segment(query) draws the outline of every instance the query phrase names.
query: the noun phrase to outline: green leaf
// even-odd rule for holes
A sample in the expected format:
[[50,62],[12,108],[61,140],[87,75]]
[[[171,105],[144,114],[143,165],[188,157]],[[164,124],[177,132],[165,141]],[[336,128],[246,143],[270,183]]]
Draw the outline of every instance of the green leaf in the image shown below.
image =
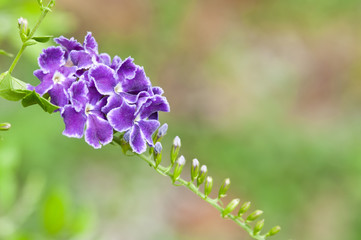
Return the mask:
[[7,52],[1,49],[0,50],[0,55],[5,55],[9,57],[13,57],[13,54]]
[[8,100],[13,101],[18,101],[25,97],[26,93],[26,92],[23,91],[26,90],[26,83],[12,77],[8,72],[5,72],[0,75],[0,97],[2,97]]
[[25,41],[24,44],[25,46],[29,46],[37,44],[37,41],[32,39],[29,39]]
[[31,39],[35,40],[35,41],[40,43],[44,43],[48,42],[52,37],[53,39],[53,36],[42,36],[40,37],[32,37]]
[[48,101],[50,100],[40,96],[39,94],[34,91],[28,90],[26,88],[26,83],[20,80],[13,77],[7,72],[0,74],[0,96],[8,100],[13,101],[17,101],[22,100],[22,106],[27,107],[36,104],[38,104],[45,112],[52,113],[59,108]]
[[54,105],[51,103],[46,99],[42,97],[37,93],[34,91],[36,90],[32,91],[27,90],[28,92],[28,93],[22,100],[22,105],[25,107],[32,106],[30,105],[38,104],[45,112],[52,113],[59,108],[58,106]]

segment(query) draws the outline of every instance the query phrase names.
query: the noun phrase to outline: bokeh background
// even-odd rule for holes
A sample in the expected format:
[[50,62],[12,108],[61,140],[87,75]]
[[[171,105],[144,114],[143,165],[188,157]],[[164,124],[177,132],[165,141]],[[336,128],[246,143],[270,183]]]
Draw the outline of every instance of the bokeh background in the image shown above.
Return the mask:
[[[361,46],[361,2],[357,0],[267,0],[211,0],[205,1],[183,0],[58,0],[54,11],[47,17],[37,34],[73,36],[82,41],[87,31],[91,31],[98,41],[100,51],[125,58],[131,55],[137,64],[142,65],[153,83],[162,87],[171,105],[171,113],[161,114],[161,122],[169,123],[169,131],[163,142],[168,149],[174,136],[179,135],[182,140],[182,151],[189,163],[194,156],[207,166],[217,188],[226,177],[231,177],[232,185],[226,202],[237,196],[253,203],[252,210],[264,209],[265,230],[279,224],[283,230],[273,239],[337,240],[342,239],[361,240]],[[49,115],[36,106],[23,109],[20,103],[0,99],[0,122],[9,122],[13,125],[9,132],[1,132],[0,153],[0,239],[30,240],[35,239],[163,240],[189,240],[250,239],[247,235],[231,221],[221,219],[217,211],[185,189],[171,185],[169,179],[160,176],[139,159],[124,157],[119,148],[110,145],[96,151],[81,140],[67,138],[61,135],[64,126],[58,114]],[[35,0],[0,0],[0,48],[16,53],[20,45],[17,29],[17,17],[28,18],[31,28],[40,14]],[[36,85],[38,81],[31,73],[37,68],[36,57],[50,43],[29,47],[14,72],[14,77]],[[0,56],[0,72],[6,71],[11,62],[10,58]]]

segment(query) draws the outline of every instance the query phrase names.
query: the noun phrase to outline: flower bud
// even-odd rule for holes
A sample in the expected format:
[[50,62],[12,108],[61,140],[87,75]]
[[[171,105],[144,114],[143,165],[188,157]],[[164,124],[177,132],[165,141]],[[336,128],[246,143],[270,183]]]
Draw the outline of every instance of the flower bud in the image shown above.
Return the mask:
[[179,137],[177,136],[176,136],[173,141],[173,143],[171,151],[171,155],[170,160],[171,158],[171,162],[172,166],[174,164],[177,157],[178,156],[181,145],[181,141]]
[[238,205],[240,201],[240,199],[236,198],[238,199],[233,199],[226,207],[223,211],[222,213],[222,217],[225,217],[226,216],[234,210]]
[[28,21],[25,19],[21,17],[18,19],[18,23],[19,33],[22,41],[25,42],[27,39],[27,37],[29,33],[28,25]]
[[263,211],[261,210],[256,210],[247,217],[246,222],[253,221],[259,217],[263,214]]
[[264,225],[264,219],[263,219],[259,221],[255,224],[255,225],[253,233],[255,234],[253,235],[257,235],[262,229]]
[[173,175],[173,182],[177,181],[179,178],[186,160],[185,159],[183,155],[181,155],[176,162],[176,164]]
[[166,134],[168,129],[168,125],[169,124],[165,123],[160,127],[159,128],[153,139],[154,144],[155,143],[159,141],[161,141],[161,140]]
[[266,235],[267,236],[272,236],[278,233],[281,229],[281,227],[280,226],[276,226],[272,228]]
[[11,125],[10,123],[0,123],[0,131],[6,131],[10,129]]
[[54,7],[55,5],[55,0],[51,0],[49,4],[48,4],[50,8]]
[[28,28],[28,23],[27,19],[25,19],[21,17],[18,19],[18,28],[24,32],[26,32]]
[[228,178],[226,178],[223,183],[219,191],[218,196],[219,199],[226,196],[226,194],[230,186],[230,179]]
[[198,174],[197,181],[197,187],[199,187],[204,181],[207,175],[207,167],[206,165],[202,165],[200,169],[199,176]]
[[123,136],[124,137],[121,137],[120,141],[120,145],[124,154],[126,154],[129,150],[131,151],[132,149],[129,143],[130,133],[128,130]]
[[206,180],[204,188],[204,193],[206,197],[209,195],[212,189],[213,185],[213,181],[212,177],[208,176],[206,179]]
[[155,145],[153,154],[155,163],[155,165],[157,168],[159,164],[160,164],[162,156],[162,146],[160,142],[157,142]]
[[125,134],[123,136],[124,141],[128,143],[129,143],[130,137],[130,131],[129,131],[125,132]]
[[199,172],[199,161],[197,159],[193,159],[192,161],[191,172],[191,179],[192,183],[198,176]]
[[239,218],[240,217],[250,208],[251,204],[252,203],[248,201],[248,202],[243,203],[240,208],[238,214]]

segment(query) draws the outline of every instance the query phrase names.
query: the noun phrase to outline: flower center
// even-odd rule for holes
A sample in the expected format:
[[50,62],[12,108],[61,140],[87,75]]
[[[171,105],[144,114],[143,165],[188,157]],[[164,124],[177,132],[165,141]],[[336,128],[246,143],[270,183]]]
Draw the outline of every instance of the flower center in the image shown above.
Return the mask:
[[95,108],[93,106],[88,103],[87,102],[85,109],[85,114],[88,115],[89,115],[89,113]]
[[74,63],[72,62],[70,58],[69,58],[65,64],[64,66],[69,67],[75,66],[74,65]]
[[123,92],[123,90],[121,84],[122,83],[118,83],[114,88],[114,91],[117,93]]
[[135,119],[134,122],[137,122],[142,119],[140,119],[140,114],[138,114]]
[[60,73],[59,73],[57,70],[54,74],[52,79],[55,84],[60,83],[61,83],[65,80],[65,76]]

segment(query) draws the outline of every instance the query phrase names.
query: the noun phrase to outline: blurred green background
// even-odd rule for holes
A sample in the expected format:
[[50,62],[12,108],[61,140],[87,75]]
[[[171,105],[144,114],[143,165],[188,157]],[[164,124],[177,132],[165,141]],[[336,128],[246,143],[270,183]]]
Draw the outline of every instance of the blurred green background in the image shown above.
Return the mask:
[[[253,209],[264,209],[265,230],[279,224],[283,230],[274,239],[297,239],[318,240],[361,239],[361,83],[361,2],[357,0],[288,1],[284,0],[211,0],[205,1],[171,0],[58,0],[54,12],[47,17],[37,34],[73,36],[82,42],[87,31],[92,31],[98,42],[100,51],[125,58],[132,55],[137,63],[143,66],[153,83],[162,87],[171,105],[171,113],[161,115],[161,121],[169,124],[168,134],[163,141],[168,148],[174,136],[179,135],[182,140],[182,151],[189,163],[194,156],[207,166],[217,188],[226,177],[231,177],[232,185],[228,199],[239,196],[242,201],[252,200]],[[167,178],[159,176],[139,159],[124,157],[119,148],[110,145],[95,151],[82,140],[65,138],[61,133],[64,127],[59,114],[48,115],[38,107],[22,108],[20,103],[0,100],[0,122],[11,122],[11,131],[0,133],[0,239],[56,239],[187,240],[250,239],[247,235],[232,222],[221,219],[217,211],[186,190],[172,186]],[[16,54],[20,44],[17,29],[17,18],[21,16],[29,20],[30,27],[34,26],[39,10],[35,0],[0,0],[0,48]],[[37,67],[36,59],[42,48],[48,46],[44,44],[28,48],[14,72],[15,77],[34,85],[39,81],[31,74]],[[0,59],[0,72],[6,71],[12,60],[2,55]]]

